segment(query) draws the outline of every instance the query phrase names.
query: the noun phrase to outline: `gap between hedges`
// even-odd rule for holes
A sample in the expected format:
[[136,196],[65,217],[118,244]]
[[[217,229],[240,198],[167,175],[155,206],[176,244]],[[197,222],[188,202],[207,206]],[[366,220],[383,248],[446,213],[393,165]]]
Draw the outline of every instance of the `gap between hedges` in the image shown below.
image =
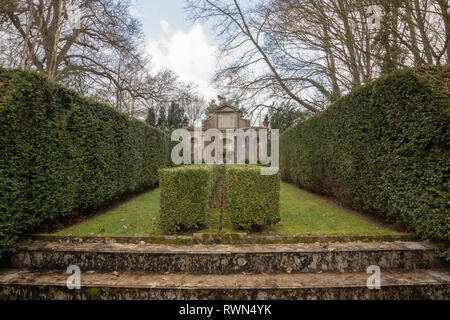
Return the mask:
[[[222,199],[220,206],[225,209],[230,222],[235,228],[249,230],[259,227],[276,224],[280,221],[279,203],[280,195],[280,173],[270,176],[261,176],[261,167],[249,165],[227,165],[223,166],[215,165],[192,165],[160,170],[160,178],[161,198],[160,202],[161,212],[159,223],[162,231],[171,234],[200,229],[207,224],[209,216],[209,207],[213,200]],[[224,201],[225,197],[217,194],[218,191],[226,195],[226,205]],[[223,186],[217,184],[223,182]]]

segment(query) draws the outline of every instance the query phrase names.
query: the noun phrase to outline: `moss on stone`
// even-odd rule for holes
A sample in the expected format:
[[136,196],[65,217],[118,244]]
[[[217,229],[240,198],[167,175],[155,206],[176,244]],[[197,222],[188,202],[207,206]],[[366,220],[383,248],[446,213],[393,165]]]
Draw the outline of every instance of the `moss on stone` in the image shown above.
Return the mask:
[[87,288],[84,290],[87,295],[94,297],[98,297],[100,294],[100,288],[96,287],[89,287],[91,288]]

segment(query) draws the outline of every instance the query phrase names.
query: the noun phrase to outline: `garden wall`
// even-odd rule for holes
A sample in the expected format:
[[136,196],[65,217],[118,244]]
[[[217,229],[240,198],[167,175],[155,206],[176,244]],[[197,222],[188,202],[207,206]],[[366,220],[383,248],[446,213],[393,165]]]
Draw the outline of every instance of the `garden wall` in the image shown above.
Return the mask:
[[22,233],[47,221],[53,221],[67,215],[81,213],[88,209],[93,209],[123,194],[158,185],[158,169],[164,167],[169,163],[170,152],[169,138],[159,130],[117,112],[111,107],[83,98],[73,91],[51,82],[34,73],[21,71],[0,69],[0,248],[10,244]]
[[281,137],[280,147],[281,169],[283,179],[319,193],[329,194],[356,208],[374,211],[393,217],[416,231],[424,238],[431,239],[450,240],[449,185],[449,158],[448,149],[450,140],[449,121],[450,113],[449,66],[399,71],[371,83],[340,99],[321,114],[310,119],[285,132]]

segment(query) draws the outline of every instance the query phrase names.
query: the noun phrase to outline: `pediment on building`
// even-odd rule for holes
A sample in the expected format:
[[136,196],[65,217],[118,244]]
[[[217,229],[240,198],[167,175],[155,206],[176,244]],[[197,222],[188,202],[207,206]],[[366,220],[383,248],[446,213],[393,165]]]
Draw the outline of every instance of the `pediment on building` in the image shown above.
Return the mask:
[[231,105],[227,104],[224,104],[218,107],[213,111],[217,112],[237,112],[241,111],[237,108]]

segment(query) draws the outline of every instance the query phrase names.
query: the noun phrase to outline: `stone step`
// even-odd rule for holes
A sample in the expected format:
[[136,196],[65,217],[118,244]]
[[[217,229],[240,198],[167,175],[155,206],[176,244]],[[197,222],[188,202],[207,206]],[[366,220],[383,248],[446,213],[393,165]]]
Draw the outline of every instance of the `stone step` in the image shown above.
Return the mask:
[[436,256],[436,246],[423,242],[399,242],[304,244],[258,245],[164,245],[105,243],[56,243],[31,242],[17,246],[15,253],[3,262],[2,267],[6,268],[36,270],[65,270],[71,265],[77,265],[84,271],[93,270],[99,272],[128,271],[132,272],[163,273],[218,274],[249,273],[303,273],[326,272],[365,272],[369,266],[376,265],[385,271],[443,268],[442,261]]
[[0,299],[48,299],[53,300],[92,299],[130,299],[137,300],[141,299],[216,300],[250,299],[254,300],[289,299],[412,299],[450,299],[450,273],[445,270],[418,270],[406,272],[381,272],[381,288],[370,290],[367,286],[368,273],[340,273],[264,274],[199,275],[127,273],[81,273],[81,289],[68,290],[66,283],[69,275],[62,271],[42,271],[38,272],[7,269],[0,271]]

